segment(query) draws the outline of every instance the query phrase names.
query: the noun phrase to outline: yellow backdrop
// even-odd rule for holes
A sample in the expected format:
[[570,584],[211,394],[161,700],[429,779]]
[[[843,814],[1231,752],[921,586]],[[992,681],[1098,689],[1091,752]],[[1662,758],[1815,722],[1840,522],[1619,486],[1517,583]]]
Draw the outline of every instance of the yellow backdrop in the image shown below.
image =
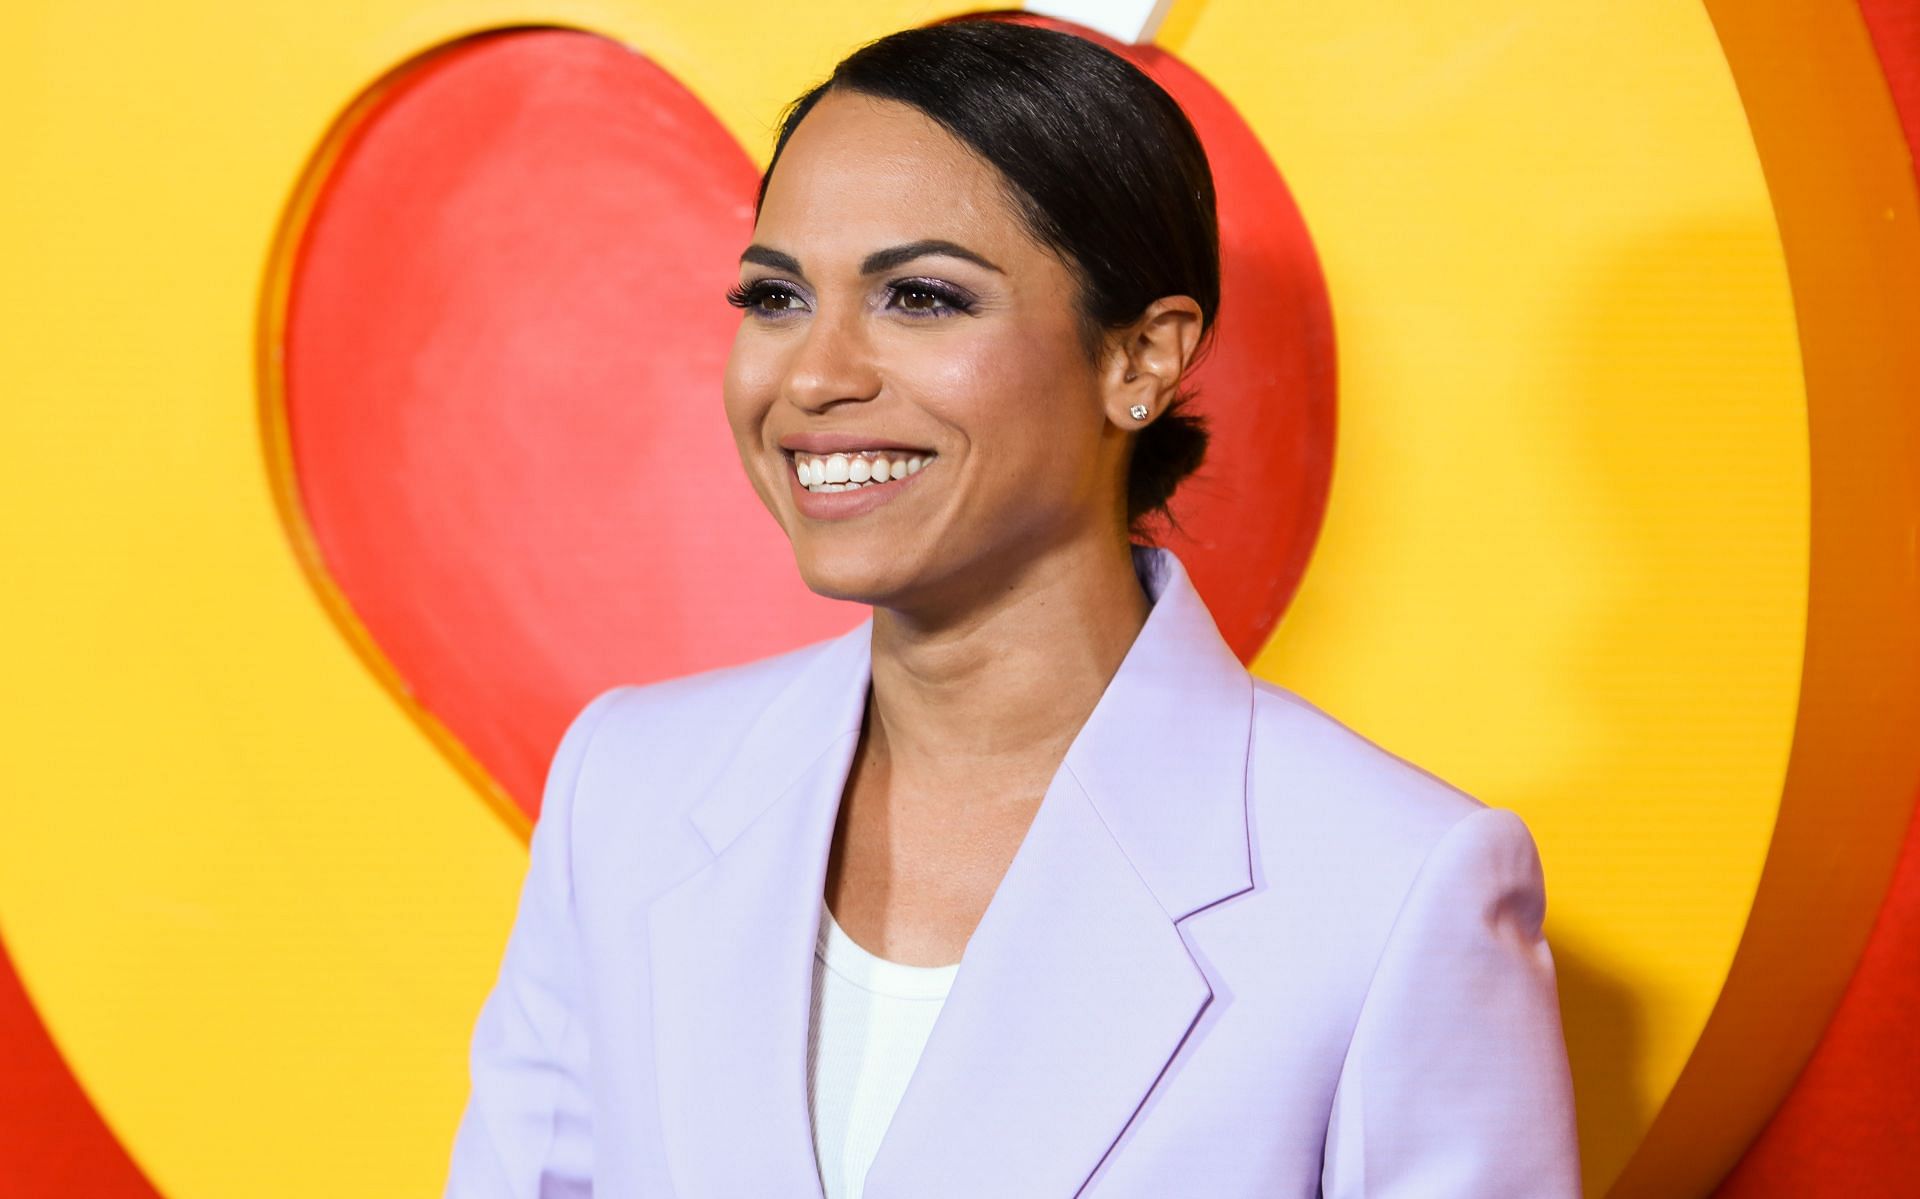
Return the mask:
[[[665,65],[763,162],[777,109],[859,41],[969,5],[823,0],[794,15],[679,0],[374,0],[340,7],[201,0],[110,7],[29,0],[0,56],[6,290],[4,484],[9,754],[0,755],[0,922],[31,994],[98,1109],[167,1196],[320,1196],[435,1193],[463,1098],[465,1040],[502,948],[526,854],[522,837],[495,815],[342,640],[289,547],[262,447],[254,347],[276,234],[297,182],[343,110],[384,74],[458,35],[515,24],[573,24],[626,42]],[[1726,980],[1769,849],[1795,725],[1809,577],[1808,415],[1785,259],[1745,114],[1706,10],[1665,0],[1579,5],[1483,0],[1428,6],[1206,0],[1177,4],[1157,37],[1234,100],[1287,177],[1323,257],[1340,341],[1340,439],[1324,537],[1290,616],[1255,665],[1387,745],[1528,820],[1542,845],[1592,1189],[1617,1176],[1688,1060]]]

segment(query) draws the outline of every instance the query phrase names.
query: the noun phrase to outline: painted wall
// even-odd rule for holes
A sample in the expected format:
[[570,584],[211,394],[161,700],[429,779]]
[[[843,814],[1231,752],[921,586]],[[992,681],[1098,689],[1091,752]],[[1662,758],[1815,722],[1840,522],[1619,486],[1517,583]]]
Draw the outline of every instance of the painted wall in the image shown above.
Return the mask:
[[[7,687],[0,715],[0,1192],[205,1197],[435,1193],[465,1090],[465,1043],[511,919],[540,772],[564,721],[593,690],[766,654],[852,626],[859,612],[809,596],[732,462],[716,389],[733,315],[721,302],[778,109],[859,41],[969,5],[835,0],[780,19],[673,0],[377,0],[344,8],[199,2],[119,7],[31,0],[1,51],[1,471]],[[1911,532],[1920,513],[1920,225],[1912,157],[1920,20],[1911,0],[1572,6],[1489,0],[1431,6],[1185,0],[1095,13],[1195,114],[1220,172],[1228,290],[1202,402],[1224,432],[1172,539],[1249,665],[1487,801],[1520,811],[1541,843],[1592,1194],[1702,1196],[1747,1154],[1726,1194],[1893,1194],[1920,1117],[1920,1046],[1909,1004],[1920,965],[1920,847],[1900,852],[1920,777],[1920,579]],[[661,484],[690,460],[707,470],[695,488]]]

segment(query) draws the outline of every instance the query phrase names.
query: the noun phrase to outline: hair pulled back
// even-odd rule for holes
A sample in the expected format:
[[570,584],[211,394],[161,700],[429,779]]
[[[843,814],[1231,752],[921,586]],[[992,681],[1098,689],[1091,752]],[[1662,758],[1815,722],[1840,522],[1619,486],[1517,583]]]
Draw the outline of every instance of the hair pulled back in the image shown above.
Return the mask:
[[[1205,152],[1185,112],[1156,82],[1118,54],[1071,34],[1000,18],[963,18],[897,32],[855,50],[824,81],[793,101],[784,112],[775,149],[756,196],[757,214],[781,152],[807,113],[829,91],[839,90],[902,102],[922,111],[999,170],[1034,239],[1056,251],[1078,280],[1082,342],[1090,360],[1097,356],[1107,331],[1129,324],[1160,296],[1187,295],[1199,305],[1203,319],[1202,347],[1210,343],[1219,302],[1220,266],[1214,184]],[[1209,439],[1204,419],[1190,410],[1192,391],[1182,388],[1159,418],[1136,435],[1127,478],[1128,522],[1135,537],[1155,512],[1172,518],[1167,506],[1178,484],[1201,466]]]

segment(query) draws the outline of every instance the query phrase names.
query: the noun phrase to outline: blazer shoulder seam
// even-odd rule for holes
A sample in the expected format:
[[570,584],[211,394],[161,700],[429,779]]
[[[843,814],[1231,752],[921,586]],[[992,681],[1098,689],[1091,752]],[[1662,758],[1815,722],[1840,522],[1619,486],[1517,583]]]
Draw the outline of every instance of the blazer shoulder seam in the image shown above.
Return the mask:
[[1428,845],[1417,868],[1408,875],[1393,916],[1380,940],[1357,1006],[1342,1054],[1342,1073],[1350,1055],[1359,1024],[1371,999],[1381,966],[1401,929],[1408,907],[1444,846],[1468,824],[1486,813],[1504,811],[1483,804],[1476,808],[1462,813],[1448,824]]

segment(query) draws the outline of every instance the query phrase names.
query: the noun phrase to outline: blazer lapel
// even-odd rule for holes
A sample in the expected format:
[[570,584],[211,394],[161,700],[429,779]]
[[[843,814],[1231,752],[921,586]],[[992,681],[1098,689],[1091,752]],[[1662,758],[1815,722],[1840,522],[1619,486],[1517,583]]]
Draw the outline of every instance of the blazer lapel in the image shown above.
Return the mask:
[[[1075,1195],[1098,1167],[1182,1045],[1213,993],[1177,927],[1190,914],[1251,887],[1244,793],[1253,686],[1170,551],[1135,547],[1135,566],[1154,603],[1146,624],[1053,778],[1027,834],[966,949],[955,982],[867,1178],[868,1199],[938,1199],[1000,1194]],[[814,944],[833,827],[863,718],[870,668],[870,620],[824,646],[757,720],[727,769],[691,812],[715,857],[649,906],[654,1031],[661,1118],[675,1177],[684,1195],[820,1196],[804,1078]]]
[[1015,858],[964,952],[954,985],[866,1179],[867,1199],[940,1199],[997,1195],[1074,1196],[1084,1188],[1165,1071],[1214,994],[1178,929],[1179,920],[1253,885],[1244,805],[1253,686],[1170,551],[1136,548],[1136,567],[1156,603],[1146,625],[1064,759]]
[[1054,781],[1014,862],[967,947],[950,993],[867,1177],[868,1199],[1076,1195],[1129,1121],[1213,994],[1174,927],[1118,849],[1075,780],[1064,770]]
[[693,822],[716,856],[645,908],[650,956],[655,1067],[662,1127],[677,1191],[684,1196],[821,1196],[807,1097],[806,1061],[814,947],[833,828],[865,712],[871,620],[826,644],[764,711],[732,754],[730,764],[691,810]]

